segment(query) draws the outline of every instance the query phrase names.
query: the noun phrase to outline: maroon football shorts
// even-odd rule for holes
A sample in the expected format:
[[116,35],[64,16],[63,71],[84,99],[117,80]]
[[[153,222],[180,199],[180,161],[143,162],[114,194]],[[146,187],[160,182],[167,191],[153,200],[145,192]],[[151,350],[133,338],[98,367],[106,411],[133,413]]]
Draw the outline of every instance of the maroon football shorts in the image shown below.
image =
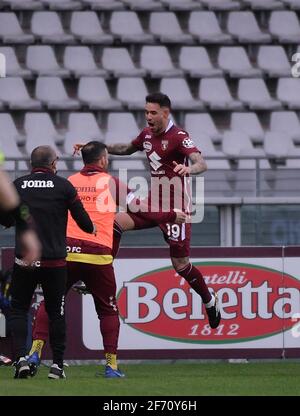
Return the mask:
[[141,218],[138,214],[128,213],[128,214],[133,220],[135,224],[135,230],[150,228],[153,228],[159,226],[163,234],[163,236],[170,248],[170,256],[176,258],[189,257],[190,253],[191,223],[178,224],[172,223],[159,224],[159,225],[152,221],[148,221],[147,219]]

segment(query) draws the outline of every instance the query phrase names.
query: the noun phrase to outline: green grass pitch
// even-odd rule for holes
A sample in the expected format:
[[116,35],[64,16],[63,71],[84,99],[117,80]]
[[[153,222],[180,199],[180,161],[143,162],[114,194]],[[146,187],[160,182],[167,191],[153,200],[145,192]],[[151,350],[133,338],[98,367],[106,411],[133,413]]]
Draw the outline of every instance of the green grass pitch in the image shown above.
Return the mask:
[[125,379],[104,379],[103,374],[103,367],[94,365],[72,366],[66,369],[67,380],[47,380],[48,367],[41,366],[36,377],[25,380],[14,380],[12,367],[0,367],[0,396],[152,396],[171,396],[246,395],[276,396],[289,395],[300,395],[300,361],[289,362],[283,361],[281,362],[251,362],[244,364],[230,364],[226,362],[208,363],[135,364],[121,365],[121,369],[127,374]]

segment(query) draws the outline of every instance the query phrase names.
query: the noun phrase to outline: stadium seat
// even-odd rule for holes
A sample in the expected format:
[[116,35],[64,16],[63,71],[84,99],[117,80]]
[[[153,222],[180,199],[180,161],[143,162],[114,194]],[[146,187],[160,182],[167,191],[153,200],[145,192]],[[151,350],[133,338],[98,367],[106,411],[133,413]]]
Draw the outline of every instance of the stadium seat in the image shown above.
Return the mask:
[[72,132],[73,134],[77,136],[77,142],[83,140],[103,140],[103,133],[98,124],[93,113],[85,113],[75,112],[69,114],[68,123],[68,132]]
[[106,77],[108,76],[107,71],[103,69],[98,67],[95,62],[93,55],[89,47],[85,46],[67,46],[65,50],[63,59],[64,67],[68,69],[76,78],[80,78],[82,76],[95,76]]
[[63,136],[58,133],[50,116],[48,113],[34,113],[28,112],[25,114],[24,125],[24,129],[27,135],[33,135],[37,136],[39,135],[42,140],[46,136],[52,138],[55,143],[59,144],[63,143]]
[[238,110],[243,109],[243,105],[240,101],[233,99],[230,92],[226,82],[223,78],[204,78],[200,80],[198,96],[204,102],[209,105],[212,110]]
[[[66,156],[72,156],[74,153],[74,145],[77,144],[83,140],[76,132],[72,131],[67,131],[65,135],[64,145],[63,149]],[[74,156],[75,160],[74,161],[80,157]],[[88,134],[87,136],[87,140],[89,140]]]
[[243,2],[246,6],[250,6],[252,10],[280,10],[284,8],[284,6],[282,2],[277,0],[243,0]]
[[103,141],[103,136],[101,137],[95,137],[94,135],[87,133],[84,135],[79,136],[77,132],[75,131],[67,131],[66,135],[65,133],[64,148],[63,148],[65,156],[73,156],[74,158],[74,162],[82,158],[75,156],[74,155],[74,145],[77,144],[82,141],[87,142],[91,140]]
[[[285,134],[287,133],[277,132],[267,132],[265,136],[264,145],[264,149],[266,156],[270,159],[276,159],[286,158],[289,156],[300,156],[300,150],[295,147],[290,137]],[[293,165],[299,168],[300,166],[300,157],[299,160],[294,160],[293,164],[291,159],[289,166]]]
[[134,78],[124,77],[118,79],[117,88],[117,97],[123,104],[127,106],[128,109],[135,110],[143,110],[145,105],[145,97],[148,93],[148,91],[145,82],[142,78]]
[[257,143],[262,144],[264,139],[264,134],[265,134],[259,119],[255,112],[238,112],[236,113],[232,113],[231,116],[230,129],[236,131],[240,131],[246,133],[251,139],[253,143]]
[[298,117],[296,113],[292,111],[279,111],[277,112],[272,112],[270,120],[270,130],[274,132],[281,132],[286,134],[292,138],[296,142],[294,143],[300,144],[300,122]]
[[45,104],[49,110],[72,110],[80,108],[80,104],[77,99],[72,99],[68,96],[62,80],[56,77],[38,77],[36,83],[36,97],[40,100]]
[[82,103],[88,105],[89,109],[110,110],[117,110],[122,108],[122,104],[117,100],[112,98],[104,79],[99,77],[82,77],[79,82],[78,91],[78,97]]
[[152,78],[173,77],[179,76],[183,76],[184,72],[180,69],[175,67],[172,62],[171,57],[166,46],[143,46],[141,52],[140,62],[141,66],[144,70],[149,72]]
[[73,43],[74,39],[72,35],[65,33],[61,22],[59,17],[57,13],[52,11],[38,11],[33,14],[31,22],[31,30],[34,35],[44,43],[49,43],[66,44]]
[[112,13],[109,24],[111,33],[116,37],[120,38],[121,42],[126,43],[141,43],[143,44],[154,43],[154,37],[151,33],[146,33],[143,29],[137,15],[135,11],[116,11]]
[[255,169],[256,165],[255,159],[243,159],[239,160],[239,156],[260,157],[264,157],[265,155],[264,150],[255,148],[250,138],[244,131],[234,130],[224,131],[222,143],[222,148],[225,154],[231,159],[235,160],[238,164],[238,169]]
[[[140,132],[135,119],[132,113],[128,113],[124,112],[120,113],[117,112],[113,113],[109,113],[107,121],[107,127],[105,135],[105,144],[114,144],[126,141],[132,140],[136,138]],[[137,152],[132,155],[132,158],[140,157],[144,154],[141,152]]]
[[124,9],[124,5],[121,1],[117,0],[81,0],[83,4],[84,5],[88,5],[93,10],[101,10],[105,11],[122,10]]
[[44,7],[40,0],[5,0],[2,2],[4,7],[5,6],[9,6],[10,10],[42,10]]
[[282,103],[286,105],[290,109],[300,109],[300,88],[299,79],[295,78],[281,78],[278,80],[277,91],[277,95],[278,99],[282,101]]
[[255,68],[252,65],[244,48],[238,46],[236,47],[221,47],[219,52],[218,59],[218,64],[223,70],[229,74],[231,78],[250,77],[257,77],[262,75],[261,69]]
[[300,0],[281,0],[283,4],[288,6],[291,8],[289,9],[296,10],[300,10]]
[[97,16],[96,12],[92,11],[84,11],[82,12],[73,12],[71,17],[70,28],[71,33],[76,37],[80,39],[81,43],[104,44],[113,44],[113,36],[110,34],[104,32]]
[[240,43],[269,43],[271,40],[271,36],[267,33],[263,33],[259,27],[254,15],[251,11],[238,11],[236,12],[230,12],[228,17],[227,26],[228,31],[231,35],[236,37]]
[[[38,146],[44,146],[42,145],[50,146],[54,149],[58,157],[64,156],[63,155],[61,151],[60,151],[55,142],[53,137],[52,136],[44,135],[41,137],[39,133],[32,133],[28,135],[25,144],[25,148],[28,155],[30,155],[33,149],[37,147]],[[69,170],[65,161],[61,161],[60,159],[57,163],[57,167],[58,171],[64,171]]]
[[[8,136],[10,135],[3,131],[0,131],[0,147],[5,150],[5,154],[6,158],[23,159],[25,155],[21,152],[13,136]],[[4,169],[11,172],[16,170],[16,165],[14,161],[10,161],[6,160],[4,163]],[[28,170],[28,166],[26,162],[22,161],[18,161],[18,170]]]
[[190,15],[188,23],[188,29],[191,34],[201,43],[210,44],[225,44],[232,43],[232,37],[227,33],[223,33],[219,25],[218,21],[214,12],[208,11],[192,11]]
[[104,48],[102,55],[102,63],[103,67],[107,72],[112,74],[115,78],[122,77],[140,77],[138,76],[144,77],[146,74],[146,70],[141,68],[137,68],[134,63],[127,49],[125,48],[119,48],[113,47],[115,48]]
[[46,6],[51,10],[81,10],[82,8],[82,4],[80,0],[39,0],[40,2]]
[[218,11],[222,11],[239,10],[241,6],[239,1],[225,0],[201,0],[201,4],[202,4],[207,7],[209,8],[207,9]]
[[193,0],[184,0],[186,1],[178,0],[160,0],[161,4],[168,7],[170,11],[187,11],[198,10],[202,9],[202,5],[198,2]]
[[[201,152],[207,163],[209,169],[223,169],[227,170],[231,168],[228,161],[223,159],[225,155],[223,151],[219,150],[216,150],[211,139],[208,134],[201,132],[200,134],[198,130],[194,131],[191,129],[189,133],[190,137],[194,142],[197,147]],[[216,159],[211,159],[215,157]],[[205,158],[209,157],[209,159]],[[218,157],[221,159],[217,159]]]
[[26,66],[36,74],[40,76],[55,76],[63,78],[66,78],[70,76],[70,71],[67,69],[61,67],[58,63],[52,47],[44,45],[46,46],[30,46],[27,48],[26,59]]
[[149,28],[150,32],[159,38],[160,42],[165,43],[193,44],[194,40],[190,33],[183,33],[178,20],[174,12],[152,12],[150,15]]
[[188,84],[186,80],[182,78],[162,78],[160,85],[160,91],[170,96],[172,101],[172,108],[175,110],[201,110],[204,108],[204,104],[198,99],[194,99],[189,88]]
[[273,11],[271,15],[269,23],[269,30],[272,35],[277,39],[278,39],[280,43],[300,43],[300,26],[298,18],[294,11]]
[[24,32],[20,25],[15,13],[6,12],[4,13],[0,13],[0,39],[2,39],[3,43],[8,43],[23,44],[34,43],[34,35],[25,33]]
[[154,0],[122,0],[124,4],[130,7],[130,9],[140,11],[145,11],[162,10],[163,8],[162,3],[161,5],[160,1]]
[[31,78],[33,73],[29,70],[21,67],[18,61],[15,51],[12,47],[0,47],[0,53],[4,55],[6,59],[6,76],[13,76],[25,78]]
[[260,68],[270,77],[283,77],[287,76],[287,77],[291,75],[291,65],[288,59],[283,47],[275,45],[276,46],[260,46],[258,52],[257,63]]
[[0,113],[0,118],[1,132],[8,138],[5,140],[12,140],[16,142],[17,143],[24,144],[25,140],[25,136],[19,132],[15,124],[11,114],[7,113]]
[[41,105],[40,101],[31,98],[29,95],[24,82],[22,78],[16,77],[9,77],[5,78],[0,78],[0,101],[8,105],[11,110],[37,110],[41,109]]
[[191,113],[185,113],[185,120],[184,125],[185,129],[188,133],[192,132],[193,137],[196,137],[197,133],[203,133],[207,135],[211,138],[213,142],[220,142],[222,138],[221,133],[217,129],[215,124],[210,114],[208,113],[199,114]]
[[209,56],[206,49],[204,47],[196,46],[182,46],[180,50],[179,57],[179,65],[182,69],[188,73],[190,77],[200,78],[203,77],[217,77],[223,75],[223,71],[219,68],[215,68],[212,64]]
[[238,98],[244,103],[248,105],[250,109],[259,110],[271,110],[280,109],[282,106],[278,100],[272,99],[263,79],[240,79],[238,87]]

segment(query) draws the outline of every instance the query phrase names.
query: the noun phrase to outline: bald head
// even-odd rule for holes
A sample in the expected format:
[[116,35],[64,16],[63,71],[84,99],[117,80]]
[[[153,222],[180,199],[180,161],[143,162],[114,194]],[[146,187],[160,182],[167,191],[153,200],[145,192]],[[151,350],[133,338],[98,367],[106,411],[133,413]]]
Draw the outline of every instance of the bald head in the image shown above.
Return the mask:
[[49,146],[38,146],[32,151],[31,156],[31,164],[33,168],[44,167],[51,167],[53,163],[57,158],[56,152]]

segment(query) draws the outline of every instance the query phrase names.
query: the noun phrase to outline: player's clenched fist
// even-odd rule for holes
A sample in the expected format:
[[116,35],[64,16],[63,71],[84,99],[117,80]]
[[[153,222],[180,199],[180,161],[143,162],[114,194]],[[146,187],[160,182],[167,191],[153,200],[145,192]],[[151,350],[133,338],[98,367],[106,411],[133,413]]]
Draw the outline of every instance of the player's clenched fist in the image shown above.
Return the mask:
[[188,217],[185,213],[179,210],[175,209],[173,210],[176,212],[176,216],[175,223],[177,224],[181,224],[186,222]]

